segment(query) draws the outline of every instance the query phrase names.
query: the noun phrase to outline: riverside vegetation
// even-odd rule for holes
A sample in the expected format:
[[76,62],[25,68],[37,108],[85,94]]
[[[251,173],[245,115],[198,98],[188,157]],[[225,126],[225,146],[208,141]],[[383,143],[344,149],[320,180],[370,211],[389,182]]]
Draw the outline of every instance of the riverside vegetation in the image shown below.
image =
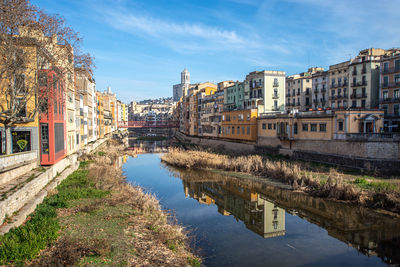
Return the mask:
[[100,265],[117,266],[133,265],[148,266],[200,266],[201,260],[191,253],[187,244],[188,238],[182,227],[173,223],[168,219],[169,215],[161,209],[158,201],[154,196],[144,193],[141,188],[127,184],[120,168],[116,163],[121,153],[125,153],[123,145],[111,140],[91,154],[82,156],[79,169],[65,179],[37,208],[25,224],[0,237],[0,264],[26,265],[37,266],[96,266]]
[[341,173],[332,168],[328,170],[308,167],[301,163],[267,158],[258,155],[234,156],[219,154],[207,151],[189,150],[185,150],[178,148],[174,148],[162,157],[162,161],[173,166],[198,169],[217,169],[230,172],[240,172],[256,176],[277,179],[291,185],[294,190],[299,190],[315,196],[342,201],[346,201],[369,207],[387,210],[396,213],[400,213],[400,183],[399,179],[380,179],[376,177]]

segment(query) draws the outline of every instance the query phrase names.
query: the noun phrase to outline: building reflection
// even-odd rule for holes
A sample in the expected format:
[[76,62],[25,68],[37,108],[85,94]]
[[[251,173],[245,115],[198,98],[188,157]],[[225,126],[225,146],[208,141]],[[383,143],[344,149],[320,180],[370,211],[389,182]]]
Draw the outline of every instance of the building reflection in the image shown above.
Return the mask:
[[[182,181],[186,195],[196,199],[202,204],[216,204],[221,214],[226,215],[232,215],[244,222],[247,228],[265,237],[274,236],[275,233],[285,234],[285,212],[301,218],[326,230],[329,235],[355,248],[360,252],[369,256],[378,256],[387,264],[400,265],[400,218],[395,216],[370,209],[365,207],[352,205],[309,196],[304,193],[288,190],[285,186],[281,187],[256,180],[238,178],[225,175],[221,173],[202,170],[183,169],[166,166],[171,173]],[[274,204],[278,205],[276,215],[278,223],[274,228]]]
[[279,207],[272,202],[268,201],[265,197],[260,194],[245,188],[234,186],[228,183],[220,182],[221,183],[207,182],[203,183],[189,182],[182,180],[184,188],[185,196],[195,199],[202,204],[209,205],[213,204],[217,205],[219,213],[225,216],[232,216],[237,220],[242,221],[248,229],[256,233],[264,238],[276,237],[285,235],[285,210]]
[[130,148],[129,149],[134,151],[138,154],[153,153],[163,153],[168,152],[168,147],[169,145],[167,141],[144,141],[131,139],[130,138],[129,143]]

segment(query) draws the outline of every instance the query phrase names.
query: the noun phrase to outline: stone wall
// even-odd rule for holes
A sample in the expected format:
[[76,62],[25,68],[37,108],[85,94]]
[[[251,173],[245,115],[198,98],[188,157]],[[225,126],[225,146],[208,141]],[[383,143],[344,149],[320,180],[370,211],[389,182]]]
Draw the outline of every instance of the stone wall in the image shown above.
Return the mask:
[[0,156],[0,185],[4,184],[25,173],[30,171],[38,166],[38,156],[37,151],[31,151],[25,152],[15,154],[7,155]]
[[221,149],[233,152],[242,153],[248,153],[255,152],[255,144],[243,143],[239,143],[230,141],[214,139],[199,137],[193,137],[187,136],[177,131],[175,135],[181,142],[185,143],[189,143],[198,145],[202,146],[211,147],[215,149]]
[[[21,188],[7,196],[8,197],[0,202],[0,225],[3,223],[6,216],[11,216],[18,211],[18,213],[12,223],[4,226],[0,228],[0,235],[8,232],[11,227],[16,227],[23,223],[26,217],[35,210],[36,206],[42,202],[48,191],[55,188],[58,184],[79,167],[78,154],[76,153],[61,160],[47,169],[45,172],[37,174],[39,175],[28,182]],[[85,147],[85,152],[89,153],[107,140],[108,139],[101,139],[91,144],[87,147]]]

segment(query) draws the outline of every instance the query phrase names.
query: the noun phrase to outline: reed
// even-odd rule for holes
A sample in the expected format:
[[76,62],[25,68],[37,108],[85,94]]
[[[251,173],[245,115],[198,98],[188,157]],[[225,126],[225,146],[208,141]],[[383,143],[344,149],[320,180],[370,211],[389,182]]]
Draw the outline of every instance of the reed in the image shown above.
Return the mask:
[[341,173],[332,168],[327,174],[315,173],[302,167],[299,163],[281,160],[279,161],[273,161],[258,155],[238,156],[231,156],[218,154],[205,151],[184,150],[177,148],[172,148],[170,151],[162,156],[162,161],[170,165],[183,168],[206,169],[218,169],[230,172],[240,172],[257,176],[277,179],[291,185],[294,190],[300,190],[315,196],[339,200],[349,201],[371,207],[381,208],[400,213],[400,194],[391,187],[379,185],[374,187],[374,183],[369,183],[369,188],[363,184],[364,188],[357,185],[354,181],[354,177],[346,177]]

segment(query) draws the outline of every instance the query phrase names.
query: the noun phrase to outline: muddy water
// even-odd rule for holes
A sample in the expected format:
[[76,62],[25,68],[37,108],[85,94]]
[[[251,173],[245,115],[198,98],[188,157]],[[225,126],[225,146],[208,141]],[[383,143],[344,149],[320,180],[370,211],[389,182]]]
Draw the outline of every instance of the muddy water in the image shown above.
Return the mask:
[[123,166],[128,181],[141,186],[158,197],[163,207],[174,213],[178,222],[189,230],[193,238],[193,247],[198,250],[207,266],[383,266],[400,263],[400,220],[368,209],[311,197],[263,182],[244,178],[237,178],[209,171],[190,171],[167,167],[160,162],[160,154],[144,154],[134,158],[130,158]]

